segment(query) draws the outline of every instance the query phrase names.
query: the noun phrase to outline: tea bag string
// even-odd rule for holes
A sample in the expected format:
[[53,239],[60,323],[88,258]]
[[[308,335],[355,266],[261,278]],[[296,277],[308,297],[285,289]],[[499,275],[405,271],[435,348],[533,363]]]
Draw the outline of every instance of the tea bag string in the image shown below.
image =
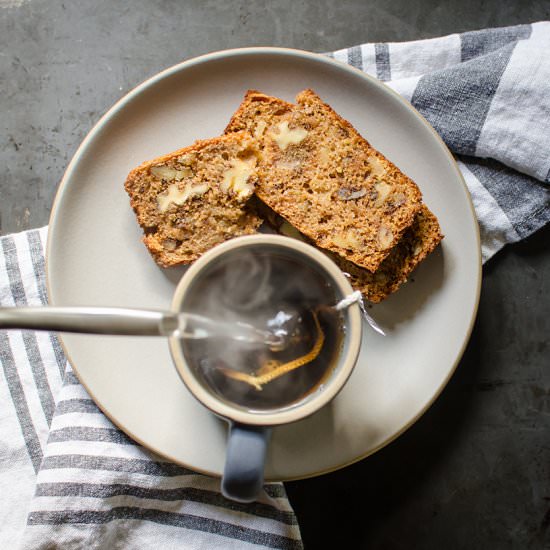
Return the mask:
[[363,294],[358,290],[353,292],[349,295],[345,297],[337,303],[334,307],[337,311],[341,311],[348,308],[355,303],[358,304],[363,317],[370,327],[378,333],[385,336],[385,332],[383,330],[367,311],[364,303]]
[[305,355],[283,364],[275,364],[265,372],[259,375],[253,375],[223,367],[218,367],[225,375],[236,380],[247,383],[259,391],[262,391],[262,386],[281,376],[313,361],[319,355],[324,343],[325,337],[316,312],[312,310],[312,314],[317,331],[317,338],[311,350]]

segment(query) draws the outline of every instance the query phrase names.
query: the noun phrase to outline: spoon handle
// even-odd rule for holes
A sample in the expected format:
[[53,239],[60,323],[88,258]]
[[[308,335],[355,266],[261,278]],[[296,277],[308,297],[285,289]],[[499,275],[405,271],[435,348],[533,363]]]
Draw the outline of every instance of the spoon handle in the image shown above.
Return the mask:
[[48,306],[44,307],[6,307],[0,308],[0,329],[23,329],[95,334],[150,336],[164,336],[177,328],[178,320],[176,314],[165,311],[145,310],[126,308],[98,307],[59,307]]

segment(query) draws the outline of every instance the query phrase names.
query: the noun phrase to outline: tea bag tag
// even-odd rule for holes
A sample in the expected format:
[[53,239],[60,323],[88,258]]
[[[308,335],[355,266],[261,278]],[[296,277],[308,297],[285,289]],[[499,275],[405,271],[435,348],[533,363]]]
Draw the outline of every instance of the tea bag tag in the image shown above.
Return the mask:
[[378,333],[384,336],[386,335],[384,331],[370,315],[367,311],[365,306],[363,297],[361,291],[355,291],[341,300],[334,306],[336,310],[340,311],[347,308],[353,304],[358,303],[363,317],[370,327]]

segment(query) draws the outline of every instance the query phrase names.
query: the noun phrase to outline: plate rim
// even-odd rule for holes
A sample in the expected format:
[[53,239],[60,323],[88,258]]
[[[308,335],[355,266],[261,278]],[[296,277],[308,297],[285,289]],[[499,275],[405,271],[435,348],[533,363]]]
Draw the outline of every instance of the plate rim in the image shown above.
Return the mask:
[[[364,453],[346,462],[321,470],[296,476],[266,477],[265,482],[285,482],[311,478],[334,472],[352,465],[376,453],[397,439],[417,422],[437,400],[454,374],[470,340],[479,307],[482,278],[482,263],[480,230],[471,195],[456,160],[440,136],[423,115],[416,110],[409,102],[384,82],[353,66],[326,55],[299,49],[269,46],[253,46],[218,50],[191,58],[166,68],[146,79],[126,93],[109,108],[92,127],[73,154],[57,187],[48,222],[48,232],[45,251],[45,264],[46,288],[49,306],[54,304],[51,280],[52,276],[50,258],[56,231],[55,220],[62,198],[80,158],[84,155],[88,146],[105,125],[128,103],[141,93],[162,80],[194,66],[226,58],[254,55],[271,55],[288,56],[325,63],[350,72],[369,82],[387,94],[392,96],[422,122],[439,144],[442,151],[447,157],[462,187],[473,223],[477,254],[477,263],[474,302],[469,321],[468,327],[463,336],[459,351],[445,378],[421,410],[399,430],[378,445]],[[62,334],[58,334],[58,339],[65,355],[79,381],[102,412],[114,425],[143,447],[172,462],[201,474],[217,478],[221,477],[220,473],[188,465],[165,452],[159,450],[144,441],[118,422],[99,402],[92,391],[83,381],[63,339]]]

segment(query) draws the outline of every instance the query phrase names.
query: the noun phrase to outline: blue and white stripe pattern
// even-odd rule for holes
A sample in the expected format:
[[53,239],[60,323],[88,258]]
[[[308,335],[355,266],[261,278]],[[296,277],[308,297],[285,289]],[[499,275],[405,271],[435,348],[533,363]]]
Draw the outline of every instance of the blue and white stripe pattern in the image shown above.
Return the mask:
[[402,43],[366,44],[328,54],[338,60],[350,64],[384,81],[413,105],[438,132],[456,157],[472,196],[480,225],[483,260],[487,260],[507,243],[515,242],[528,236],[550,220],[550,155],[547,150],[550,139],[550,22],[538,23],[455,34],[439,38]]
[[[135,443],[113,426],[94,404],[67,363],[57,339],[53,334],[12,331],[0,333],[0,491],[9,498],[0,498],[0,548],[62,548],[239,548],[302,548],[299,529],[282,484],[267,485],[261,498],[255,504],[243,505],[227,501],[219,494],[219,481],[166,462]],[[438,131],[454,154],[469,188],[480,224],[484,261],[506,244],[525,238],[550,220],[549,191],[550,155],[545,153],[550,141],[550,55],[550,22],[466,33],[407,43],[367,44],[329,54],[385,81],[414,105]],[[46,304],[43,246],[47,228],[0,238],[0,306]]]

